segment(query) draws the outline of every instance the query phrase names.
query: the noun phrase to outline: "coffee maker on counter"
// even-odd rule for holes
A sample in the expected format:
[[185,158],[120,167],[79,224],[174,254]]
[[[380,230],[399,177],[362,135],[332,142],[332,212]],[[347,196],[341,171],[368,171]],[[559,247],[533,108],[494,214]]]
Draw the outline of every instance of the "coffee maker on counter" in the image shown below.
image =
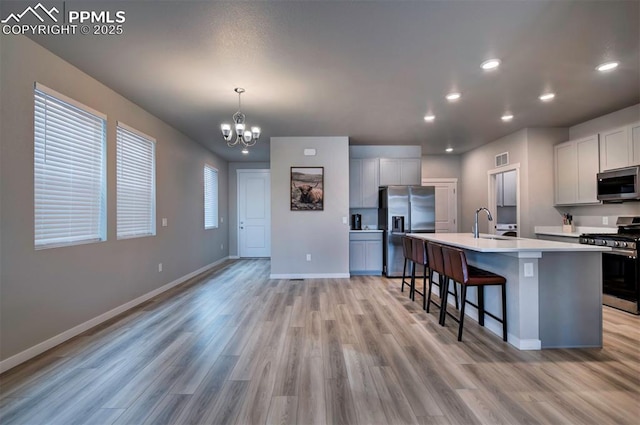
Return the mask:
[[351,230],[362,230],[362,218],[361,214],[352,214],[351,217]]

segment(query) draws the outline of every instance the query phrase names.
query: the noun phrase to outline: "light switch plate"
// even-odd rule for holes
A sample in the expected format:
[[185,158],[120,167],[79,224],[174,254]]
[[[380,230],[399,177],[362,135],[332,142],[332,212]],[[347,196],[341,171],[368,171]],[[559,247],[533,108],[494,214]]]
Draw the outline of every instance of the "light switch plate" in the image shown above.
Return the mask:
[[162,218],[162,227],[167,227],[168,223],[167,218]]
[[603,216],[602,219],[602,223],[603,225],[607,225],[609,224],[608,222],[608,218],[607,216]]
[[348,224],[347,217],[342,217],[342,224]]
[[534,272],[533,263],[525,263],[524,266],[524,276],[527,277],[532,277],[534,276]]

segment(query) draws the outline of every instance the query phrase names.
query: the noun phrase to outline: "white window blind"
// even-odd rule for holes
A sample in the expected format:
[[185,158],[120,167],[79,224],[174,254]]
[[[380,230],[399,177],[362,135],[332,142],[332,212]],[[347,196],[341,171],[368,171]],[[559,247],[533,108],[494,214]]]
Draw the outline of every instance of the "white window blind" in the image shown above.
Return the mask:
[[117,124],[117,132],[116,163],[117,187],[117,239],[155,235],[155,139],[145,135],[121,123]]
[[34,92],[34,242],[36,249],[106,240],[105,180],[105,132],[106,116],[37,83]]
[[208,165],[204,165],[204,223],[205,229],[218,228],[218,171],[214,168]]

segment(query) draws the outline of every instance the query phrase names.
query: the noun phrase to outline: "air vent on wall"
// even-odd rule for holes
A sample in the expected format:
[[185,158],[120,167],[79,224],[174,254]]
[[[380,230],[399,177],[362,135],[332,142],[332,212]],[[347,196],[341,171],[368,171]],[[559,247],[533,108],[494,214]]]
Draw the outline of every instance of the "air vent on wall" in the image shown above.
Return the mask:
[[495,166],[497,167],[501,167],[509,164],[509,154],[508,152],[504,152],[495,156]]

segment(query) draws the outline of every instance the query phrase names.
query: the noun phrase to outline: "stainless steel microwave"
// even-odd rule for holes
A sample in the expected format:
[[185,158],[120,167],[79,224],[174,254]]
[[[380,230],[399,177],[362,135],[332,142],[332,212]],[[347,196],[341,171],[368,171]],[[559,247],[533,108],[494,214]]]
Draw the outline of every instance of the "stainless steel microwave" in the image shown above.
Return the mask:
[[597,174],[597,199],[606,202],[619,202],[640,200],[640,166],[633,166],[602,172]]

